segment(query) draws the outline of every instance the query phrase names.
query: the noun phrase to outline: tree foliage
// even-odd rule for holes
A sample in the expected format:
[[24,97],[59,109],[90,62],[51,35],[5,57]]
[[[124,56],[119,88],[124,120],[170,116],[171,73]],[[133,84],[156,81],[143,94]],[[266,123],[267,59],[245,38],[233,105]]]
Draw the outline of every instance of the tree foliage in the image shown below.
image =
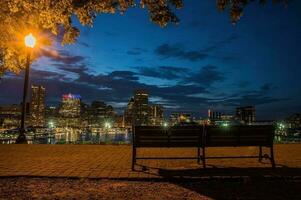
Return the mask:
[[[256,2],[262,5],[264,5],[270,0],[217,0],[217,6],[218,10],[223,11],[228,9],[229,10],[230,18],[232,23],[235,24],[239,21],[243,14],[243,10],[245,6],[251,2]],[[282,3],[286,6],[289,2],[289,0],[271,0],[273,4],[274,3]]]
[[[6,71],[17,73],[25,67],[26,55],[26,50],[23,44],[23,39],[25,35],[31,32],[38,36],[39,44],[48,45],[51,41],[51,37],[61,35],[61,44],[73,43],[79,35],[79,30],[73,25],[72,20],[75,16],[82,25],[92,26],[96,16],[103,13],[123,13],[130,8],[140,4],[141,8],[146,8],[149,14],[150,20],[161,26],[165,26],[169,23],[177,23],[179,20],[173,11],[183,6],[183,0],[93,0],[1,0],[0,15],[0,74]],[[232,22],[237,22],[241,16],[244,6],[252,0],[217,0],[217,6],[219,10],[229,9]],[[33,60],[42,54],[35,50],[32,56]],[[276,2],[281,1],[285,2],[288,0],[272,0]],[[266,0],[258,0],[259,3],[264,3]]]

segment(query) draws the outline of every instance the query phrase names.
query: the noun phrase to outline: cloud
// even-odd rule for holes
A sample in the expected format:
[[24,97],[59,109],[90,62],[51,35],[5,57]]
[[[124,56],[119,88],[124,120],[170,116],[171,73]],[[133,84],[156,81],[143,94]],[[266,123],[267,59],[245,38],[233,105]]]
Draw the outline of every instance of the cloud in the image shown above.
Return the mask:
[[277,89],[279,87],[272,85],[274,84],[268,83],[264,83],[266,84],[263,84],[260,88],[262,92],[269,92],[273,90],[273,89]]
[[122,79],[132,81],[136,81],[140,78],[137,77],[135,72],[129,71],[115,71],[111,72],[109,75],[108,73],[108,77],[110,77],[115,80],[119,80]]
[[176,58],[184,60],[188,60],[194,62],[208,58],[209,54],[198,51],[187,51],[180,46],[179,45],[175,45],[163,44],[156,48],[154,52],[158,55],[164,58]]
[[91,47],[88,43],[80,41],[80,42],[77,43],[84,47]]
[[211,65],[207,65],[200,68],[200,69],[196,71],[192,71],[191,69],[182,67],[165,66],[151,67],[137,67],[137,75],[150,77],[168,80],[174,80],[178,81],[178,84],[189,85],[189,84],[203,86],[203,87],[207,87],[211,86],[216,83],[224,81],[226,78],[223,72],[219,70],[220,69],[216,66]]
[[[219,49],[228,44],[239,38],[237,35],[233,34],[221,40],[217,41],[208,42],[208,46],[198,50],[185,50],[183,46],[179,44],[169,44],[165,43],[158,46],[154,51],[155,54],[158,55],[163,58],[175,58],[184,60],[188,60],[192,62],[196,62],[202,60],[204,60],[211,56],[210,53],[214,52],[215,50]],[[231,61],[236,58],[235,57],[226,55],[220,58],[224,61]]]
[[61,63],[66,64],[76,64],[84,61],[86,57],[75,55],[70,54],[68,51],[62,50],[55,51],[53,50],[42,49],[41,52],[42,55],[48,58],[53,62]]
[[190,70],[186,68],[169,66],[160,66],[156,67],[137,67],[139,75],[156,78],[167,79],[179,79],[186,75]]
[[88,67],[83,63],[75,64],[70,64],[58,63],[55,63],[51,64],[51,65],[56,67],[57,69],[62,70],[66,72],[70,72],[78,74],[82,73],[87,72],[89,71]]
[[239,36],[235,34],[231,34],[231,35],[223,39],[218,41],[214,41],[210,43],[208,43],[210,44],[201,51],[207,52],[211,52],[216,50],[236,40],[240,37]]
[[217,99],[211,99],[207,102],[211,102],[212,104],[226,106],[226,107],[230,106],[234,107],[235,106],[246,106],[253,105],[255,106],[267,104],[276,102],[285,101],[289,100],[289,98],[282,98],[272,97],[270,93],[271,89],[265,84],[262,86],[258,88],[260,89],[254,90],[244,90],[234,93],[233,93],[227,97],[225,97]]
[[225,80],[225,76],[224,76],[223,72],[219,71],[218,68],[218,67],[211,65],[207,65],[203,67],[198,71],[194,73],[191,73],[190,76],[189,76],[184,79],[183,80],[184,83],[191,83],[206,86],[210,86],[215,83],[218,82]]
[[215,103],[223,104],[221,105],[226,106],[247,106],[252,105],[256,106],[270,103],[282,101],[287,100],[289,99],[281,98],[277,98],[271,97],[267,95],[257,94],[250,94],[248,95],[243,95],[237,98],[234,98],[226,99]]

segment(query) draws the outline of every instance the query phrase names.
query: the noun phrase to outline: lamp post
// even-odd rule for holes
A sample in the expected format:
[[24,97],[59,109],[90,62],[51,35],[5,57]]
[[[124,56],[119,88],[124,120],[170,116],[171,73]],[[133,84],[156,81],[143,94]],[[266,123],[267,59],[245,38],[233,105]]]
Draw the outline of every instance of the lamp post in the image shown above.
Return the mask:
[[25,133],[25,125],[26,107],[26,101],[28,86],[29,75],[30,61],[31,51],[34,47],[36,43],[36,39],[31,33],[27,35],[26,35],[24,39],[24,41],[26,48],[26,64],[25,75],[23,92],[22,107],[21,126],[19,135],[15,142],[18,144],[27,144],[27,141]]

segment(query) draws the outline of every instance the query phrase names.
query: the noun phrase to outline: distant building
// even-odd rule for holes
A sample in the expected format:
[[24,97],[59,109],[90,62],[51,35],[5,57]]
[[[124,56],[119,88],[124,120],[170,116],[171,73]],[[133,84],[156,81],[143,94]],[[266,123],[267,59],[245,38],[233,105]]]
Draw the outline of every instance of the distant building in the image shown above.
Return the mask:
[[45,115],[46,127],[48,127],[52,128],[56,126],[57,126],[58,116],[59,118],[58,112],[58,108],[54,106],[49,106],[45,108]]
[[170,116],[170,125],[174,125],[182,123],[188,123],[193,121],[191,115],[192,114],[186,113],[172,113]]
[[144,90],[137,90],[134,95],[134,123],[136,126],[143,125],[148,125],[149,123],[149,118],[148,114],[149,110],[148,103],[148,92]]
[[113,107],[101,101],[93,101],[91,104],[91,106],[87,108],[88,122],[89,125],[93,127],[102,127],[105,121],[114,121],[115,119],[115,113]]
[[234,120],[234,116],[232,115],[226,114],[222,114],[220,117],[221,120],[225,121],[229,121]]
[[209,109],[208,112],[208,118],[211,120],[220,120],[221,119],[222,113],[221,112],[213,111]]
[[129,101],[126,108],[124,112],[124,123],[125,127],[130,128],[132,127],[134,116],[134,98],[132,97]]
[[150,105],[149,108],[149,125],[154,126],[162,126],[163,124],[163,106],[161,105]]
[[80,105],[81,99],[80,95],[79,95],[66,94],[62,96],[62,100],[59,111],[60,116],[65,117],[79,117],[81,109],[80,111],[81,103]]
[[62,101],[59,109],[60,123],[59,125],[62,127],[79,127],[81,126],[80,122],[81,106],[81,99],[80,95],[66,94],[62,96]]
[[0,106],[0,126],[4,128],[16,128],[20,126],[21,114],[21,105],[18,105],[14,104],[12,105]]
[[236,108],[236,119],[246,124],[252,124],[250,123],[255,122],[255,107],[253,106],[248,106],[244,107],[240,107]]
[[100,127],[105,119],[106,115],[106,104],[104,102],[98,101],[93,101],[88,109],[89,123],[92,127]]
[[115,122],[114,127],[120,128],[124,128],[125,126],[125,124],[124,115],[119,115],[118,117],[117,115]]
[[30,111],[30,117],[31,125],[35,127],[43,127],[45,123],[45,88],[42,86],[36,86],[32,85],[31,88],[31,92]]
[[301,128],[301,113],[296,113],[288,117],[285,121],[287,124],[289,128]]

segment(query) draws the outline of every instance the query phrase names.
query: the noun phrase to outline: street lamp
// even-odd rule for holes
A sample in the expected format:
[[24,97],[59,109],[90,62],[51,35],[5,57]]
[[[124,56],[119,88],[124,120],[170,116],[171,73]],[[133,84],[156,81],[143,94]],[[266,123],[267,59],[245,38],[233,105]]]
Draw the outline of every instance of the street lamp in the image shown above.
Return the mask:
[[30,57],[31,51],[34,47],[36,43],[36,39],[31,33],[27,35],[26,35],[24,39],[24,43],[26,47],[26,52],[27,54],[25,74],[24,85],[23,92],[22,111],[21,126],[19,135],[15,142],[18,144],[27,143],[27,141],[25,133],[25,124],[26,106],[26,101],[28,86],[29,75],[30,61]]

